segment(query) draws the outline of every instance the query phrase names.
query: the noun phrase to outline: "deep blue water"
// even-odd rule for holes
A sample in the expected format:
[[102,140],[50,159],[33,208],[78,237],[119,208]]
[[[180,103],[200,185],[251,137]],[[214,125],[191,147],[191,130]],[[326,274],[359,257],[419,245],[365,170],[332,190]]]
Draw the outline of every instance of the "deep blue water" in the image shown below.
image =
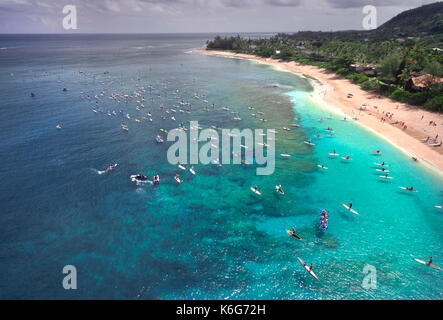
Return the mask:
[[[346,120],[313,97],[313,87],[306,79],[251,62],[196,54],[193,49],[203,46],[214,35],[106,35],[34,36],[0,36],[0,92],[1,99],[0,152],[2,156],[0,198],[0,299],[62,298],[76,299],[442,299],[442,272],[416,263],[413,258],[425,259],[432,254],[436,265],[442,266],[442,212],[432,206],[442,204],[441,174],[412,161],[398,149],[355,123]],[[170,143],[156,145],[153,140],[161,128],[169,130],[190,119],[199,121],[201,127],[217,126],[225,128],[276,128],[276,172],[269,176],[255,176],[255,165],[195,165],[196,177],[168,163],[166,153]],[[77,266],[78,290],[64,290],[62,268],[68,264]],[[362,285],[365,264],[377,269],[377,289],[365,289]],[[135,184],[128,176],[141,172],[149,176],[160,174],[161,185]],[[394,181],[386,182],[380,179],[372,162],[388,161]],[[296,260],[297,256],[312,264],[321,282],[315,282]],[[329,211],[329,230],[319,232],[318,219],[322,207]],[[352,156],[352,162],[327,157],[333,149]],[[295,241],[284,230],[295,226],[304,241]],[[359,215],[354,215],[340,207],[342,202],[352,202]],[[413,186],[421,192],[414,194],[400,191],[399,185]],[[175,121],[161,119],[165,109],[174,110]],[[255,197],[248,188],[257,184],[264,195]],[[261,122],[250,113],[261,111],[268,122]],[[324,129],[329,126],[335,129],[336,137],[327,137]],[[281,183],[286,195],[278,196],[273,187]],[[99,173],[113,162],[119,166],[109,173]],[[172,179],[177,172],[185,182],[179,185]],[[311,137],[317,146],[311,147],[302,142]],[[375,148],[384,151],[381,157],[370,154]],[[242,121],[234,121],[232,111],[238,111]],[[299,123],[302,127],[284,131],[292,123]],[[181,101],[190,102],[190,106],[174,107]],[[286,151],[292,155],[289,159],[277,155]],[[129,133],[121,129],[121,123],[129,125]],[[328,170],[317,168],[318,163],[327,165]],[[328,116],[326,123],[317,121]]]

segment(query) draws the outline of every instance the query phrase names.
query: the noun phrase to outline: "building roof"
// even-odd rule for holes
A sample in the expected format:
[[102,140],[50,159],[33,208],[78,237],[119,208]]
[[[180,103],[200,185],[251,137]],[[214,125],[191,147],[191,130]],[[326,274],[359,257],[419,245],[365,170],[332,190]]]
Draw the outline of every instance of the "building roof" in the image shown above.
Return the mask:
[[443,82],[443,78],[437,77],[430,74],[420,75],[422,76],[413,77],[412,79],[414,86],[424,88],[428,86],[428,84],[442,83]]

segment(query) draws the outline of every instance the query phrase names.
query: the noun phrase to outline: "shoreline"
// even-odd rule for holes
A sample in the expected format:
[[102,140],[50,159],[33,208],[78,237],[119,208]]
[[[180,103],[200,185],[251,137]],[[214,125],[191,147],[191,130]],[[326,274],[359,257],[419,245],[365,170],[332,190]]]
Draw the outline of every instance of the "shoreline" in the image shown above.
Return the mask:
[[[313,84],[317,98],[322,102],[351,119],[357,117],[357,122],[385,139],[411,157],[415,157],[421,162],[443,174],[443,145],[439,147],[432,147],[420,141],[428,136],[432,139],[438,135],[438,142],[443,138],[443,115],[435,113],[392,100],[384,96],[380,97],[376,94],[362,90],[359,85],[353,83],[347,79],[330,71],[313,66],[301,64],[293,61],[289,62],[283,62],[270,58],[264,58],[247,54],[201,49],[195,51],[201,54],[249,60],[272,66],[282,71],[291,72],[306,78]],[[407,129],[403,129],[399,125],[395,125],[395,121],[406,122]],[[430,120],[436,121],[437,126],[428,126]],[[391,120],[384,115],[388,112],[394,115]],[[353,98],[347,98],[348,93],[353,93]],[[366,106],[362,111],[361,106]],[[385,117],[385,122],[380,120]]]

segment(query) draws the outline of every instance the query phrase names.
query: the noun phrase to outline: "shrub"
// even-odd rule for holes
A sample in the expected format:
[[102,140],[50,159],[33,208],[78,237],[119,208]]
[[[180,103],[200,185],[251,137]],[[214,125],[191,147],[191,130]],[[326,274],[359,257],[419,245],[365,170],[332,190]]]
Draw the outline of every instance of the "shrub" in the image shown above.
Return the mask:
[[337,70],[336,71],[337,74],[346,75],[349,71],[345,68],[340,68]]
[[400,89],[395,89],[397,90],[393,91],[389,97],[390,98],[394,100],[406,103],[408,103],[411,97],[411,93],[410,93],[407,91]]
[[344,77],[351,80],[355,83],[360,84],[361,84],[369,80],[369,77],[365,76],[367,75],[356,73],[350,73]]
[[442,112],[443,110],[443,95],[438,95],[426,101],[425,105],[424,103],[424,108],[435,111]]

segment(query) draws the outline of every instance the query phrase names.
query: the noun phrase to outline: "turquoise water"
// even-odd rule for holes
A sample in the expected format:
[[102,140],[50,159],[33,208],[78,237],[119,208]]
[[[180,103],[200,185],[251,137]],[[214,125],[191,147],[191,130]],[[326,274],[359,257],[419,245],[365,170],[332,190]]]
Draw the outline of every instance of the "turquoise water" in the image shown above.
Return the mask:
[[[0,76],[0,89],[3,99],[0,150],[4,158],[0,176],[3,182],[0,192],[0,294],[0,298],[135,299],[442,299],[442,277],[439,271],[416,263],[413,258],[424,259],[432,254],[436,265],[442,265],[442,213],[432,206],[442,204],[441,176],[419,163],[415,163],[392,145],[352,121],[342,121],[342,116],[315,100],[312,85],[304,78],[248,61],[199,55],[188,51],[201,45],[213,35],[164,35],[96,36],[22,36],[0,38],[0,63],[8,66]],[[275,174],[268,176],[256,176],[255,165],[195,165],[196,177],[166,162],[167,143],[158,146],[153,140],[161,128],[172,129],[190,119],[198,120],[203,129],[215,125],[226,128],[273,128],[277,130],[276,155],[288,151],[290,158],[277,157]],[[78,271],[78,291],[67,291],[62,288],[62,269],[65,264],[74,264]],[[191,102],[190,114],[175,112],[176,121],[163,120],[160,104],[170,108],[181,99]],[[139,172],[160,175],[161,184],[157,187],[132,183],[128,176]],[[364,265],[376,267],[377,289],[363,289]],[[394,180],[381,182],[372,162],[387,161]],[[133,96],[136,91],[145,99],[143,108],[133,99],[122,98],[120,103],[108,98],[112,93]],[[322,233],[317,226],[322,207],[329,211],[329,229]],[[316,282],[297,261],[297,256],[312,264],[321,282]],[[353,158],[351,162],[327,158],[334,149]],[[284,231],[294,225],[303,241],[294,240]],[[341,202],[352,202],[358,216],[343,209]],[[412,186],[421,192],[411,194],[399,189],[399,185]],[[97,174],[116,161],[118,168],[106,174]],[[257,198],[248,188],[257,184],[263,195]],[[256,111],[264,111],[265,123],[251,116]],[[336,137],[327,137],[324,129],[330,126],[336,131]],[[281,183],[286,195],[280,197],[273,188]],[[184,181],[180,186],[172,178],[178,172]],[[317,146],[311,147],[302,142],[310,137]],[[242,121],[234,121],[232,111],[238,111]],[[152,113],[153,123],[143,119],[148,111]],[[383,151],[382,157],[370,154],[376,148]],[[129,125],[129,132],[121,131],[121,122]],[[299,123],[301,127],[283,131],[293,123]],[[208,112],[203,109],[213,103],[218,107]],[[131,120],[120,114],[119,110],[130,114]],[[317,168],[318,163],[327,165],[328,170]],[[202,98],[193,98],[196,91]],[[37,93],[30,99],[29,92]]]

